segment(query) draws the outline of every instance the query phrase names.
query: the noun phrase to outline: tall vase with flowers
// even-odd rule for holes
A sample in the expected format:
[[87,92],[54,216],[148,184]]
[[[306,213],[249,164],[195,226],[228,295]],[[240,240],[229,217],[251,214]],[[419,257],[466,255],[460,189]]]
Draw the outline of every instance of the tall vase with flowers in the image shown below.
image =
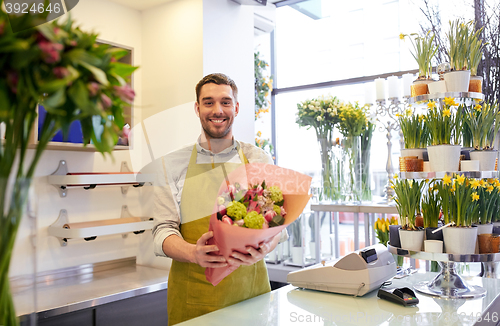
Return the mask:
[[427,105],[428,111],[425,117],[425,124],[430,136],[428,150],[430,165],[431,170],[436,172],[441,171],[458,171],[461,147],[459,143],[462,132],[464,111],[463,106],[455,102],[453,98],[448,97],[444,99],[444,104],[438,107],[434,101],[429,101]]
[[[63,23],[56,21],[33,27],[39,19],[45,19],[47,13],[38,15],[26,14],[10,17],[10,23],[23,27],[22,32],[12,33],[10,28],[5,28],[0,31],[0,122],[5,125],[5,139],[0,142],[0,325],[18,325],[9,285],[9,269],[14,243],[37,165],[48,143],[59,129],[66,134],[72,121],[80,120],[85,144],[92,140],[97,150],[103,153],[111,153],[118,140],[118,135],[124,124],[123,109],[133,101],[135,93],[127,84],[127,80],[136,68],[116,61],[128,52],[105,45],[96,43],[97,34],[85,32],[74,26],[71,19]],[[35,125],[38,104],[43,105],[46,111],[45,121],[39,128],[39,139],[35,149],[30,154],[28,148],[29,136]],[[98,138],[93,126],[92,116],[100,116],[102,133]],[[0,9],[0,25],[5,26],[8,22],[7,14]]]
[[480,103],[473,102],[471,105],[465,106],[465,112],[464,119],[472,136],[472,142],[474,149],[470,154],[472,160],[479,160],[479,169],[482,171],[493,171],[495,168],[495,162],[497,157],[498,151],[493,148],[497,134],[500,129],[500,113],[496,104],[492,105],[484,102],[482,106]]
[[365,128],[364,126],[360,136],[361,138],[361,201],[372,201],[371,180],[370,163],[371,143],[373,132],[375,129],[376,124],[368,119]]
[[368,126],[369,121],[367,117],[367,113],[368,105],[360,106],[358,102],[346,103],[341,107],[339,117],[339,129],[343,137],[344,163],[342,191],[342,199],[346,202],[361,202],[362,184],[361,144],[361,135]]
[[396,196],[395,201],[398,212],[399,213],[402,227],[399,231],[401,244],[401,248],[416,251],[420,251],[422,247],[424,236],[424,230],[416,226],[416,218],[421,212],[421,208],[420,204],[423,190],[425,184],[425,180],[418,181],[403,179],[401,180],[395,175],[393,180],[391,180],[392,186],[395,191]]
[[449,222],[454,225],[446,227],[443,231],[444,241],[447,253],[464,254],[474,254],[477,236],[477,227],[472,227],[472,221],[476,219],[479,208],[478,201],[480,197],[475,186],[474,179],[469,179],[462,175],[455,175],[453,179],[449,178],[443,178],[443,184],[446,183],[452,186],[444,188],[449,192],[446,197],[449,201]]
[[410,39],[414,50],[412,54],[416,61],[419,67],[419,75],[417,79],[411,86],[411,96],[413,97],[429,93],[428,92],[428,84],[432,82],[432,64],[431,62],[438,49],[437,45],[434,44],[435,35],[429,31],[425,36],[421,36],[416,33],[413,33],[408,35],[404,34],[400,34],[400,39],[404,40],[406,38]]
[[338,182],[335,178],[335,173],[334,169],[336,165],[332,150],[333,146],[333,131],[335,126],[338,122],[338,111],[343,105],[337,97],[329,96],[321,96],[315,99],[307,100],[297,104],[298,111],[297,113],[296,122],[302,127],[314,128],[317,138],[319,146],[322,165],[322,169],[321,174],[322,178],[320,196],[320,201],[325,202],[335,201],[339,200]]

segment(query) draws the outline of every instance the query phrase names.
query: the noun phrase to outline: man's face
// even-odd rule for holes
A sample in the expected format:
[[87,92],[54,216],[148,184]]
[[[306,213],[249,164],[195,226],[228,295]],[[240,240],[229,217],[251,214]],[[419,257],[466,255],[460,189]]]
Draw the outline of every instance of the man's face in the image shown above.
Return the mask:
[[231,87],[228,85],[218,85],[214,83],[210,83],[203,85],[200,91],[199,103],[195,103],[195,109],[207,137],[213,139],[232,139],[232,124],[239,111],[239,104],[235,101]]

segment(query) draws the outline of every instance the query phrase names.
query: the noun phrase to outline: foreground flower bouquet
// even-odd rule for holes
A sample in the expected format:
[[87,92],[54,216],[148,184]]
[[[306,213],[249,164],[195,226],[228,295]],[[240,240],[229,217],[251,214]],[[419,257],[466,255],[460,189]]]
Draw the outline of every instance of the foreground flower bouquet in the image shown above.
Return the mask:
[[[234,250],[246,254],[246,247],[251,246],[258,248],[261,243],[269,241],[282,231],[289,224],[299,217],[310,198],[309,192],[311,177],[291,170],[268,164],[258,163],[251,163],[243,166],[230,173],[220,187],[218,195],[210,221],[209,231],[213,231],[213,236],[207,244],[216,244],[220,251],[214,254],[222,254],[227,260]],[[238,268],[234,266],[229,266],[225,268],[207,268],[205,272],[207,280],[215,286],[227,276]]]

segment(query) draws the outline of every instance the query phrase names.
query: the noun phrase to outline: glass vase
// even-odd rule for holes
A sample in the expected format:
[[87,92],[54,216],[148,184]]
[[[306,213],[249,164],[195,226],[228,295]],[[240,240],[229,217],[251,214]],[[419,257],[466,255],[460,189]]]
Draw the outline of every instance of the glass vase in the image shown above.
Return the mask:
[[318,138],[318,142],[320,154],[321,162],[321,188],[319,192],[319,203],[331,203],[339,200],[339,192],[338,181],[336,177],[336,168],[338,159],[334,154],[334,150],[333,145],[331,140],[327,138]]
[[370,202],[372,201],[371,180],[370,162],[371,144],[371,137],[367,137],[361,136],[361,201]]
[[342,199],[344,203],[360,203],[362,191],[362,171],[361,148],[361,136],[349,136],[344,138],[342,142],[343,153],[342,158],[343,169],[342,188]]

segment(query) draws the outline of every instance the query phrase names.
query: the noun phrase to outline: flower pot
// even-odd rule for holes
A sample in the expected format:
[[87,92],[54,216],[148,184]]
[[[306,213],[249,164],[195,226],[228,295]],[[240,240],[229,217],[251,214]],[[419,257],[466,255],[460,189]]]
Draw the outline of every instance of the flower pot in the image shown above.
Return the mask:
[[473,148],[475,147],[462,147],[461,151],[461,155],[464,155],[465,156],[465,160],[470,160],[470,152],[476,149]]
[[476,245],[477,235],[477,227],[447,227],[443,229],[444,243],[446,249],[446,253],[459,254],[474,254]]
[[459,165],[461,146],[459,145],[436,145],[434,146],[429,146],[427,147],[429,158],[431,171],[436,172],[453,172],[459,170]]
[[443,80],[438,80],[440,81],[435,81],[431,83],[428,84],[429,92],[429,94],[432,94],[443,93],[447,92],[446,82]]
[[424,157],[424,152],[427,150],[424,148],[414,148],[412,149],[401,149],[401,157],[404,157],[415,156],[419,159],[423,159]]
[[406,249],[412,251],[421,251],[422,249],[423,242],[425,233],[424,230],[416,230],[412,231],[401,229],[399,229],[399,234],[401,243],[401,247],[402,249]]
[[484,224],[472,224],[477,227],[478,231],[477,232],[478,235],[483,234],[489,234],[493,233],[493,224],[491,223],[488,223]]
[[479,161],[477,160],[461,160],[460,163],[460,171],[480,171],[479,165]]
[[491,234],[487,234],[485,233],[478,235],[479,254],[483,254],[494,253],[498,253],[500,248],[500,237],[499,235]]
[[469,92],[473,92],[482,93],[482,89],[483,77],[481,76],[472,76],[470,77],[469,86]]
[[438,253],[442,253],[443,251],[443,241],[437,240],[424,240],[424,248],[425,252]]
[[401,225],[389,225],[389,244],[394,247],[401,248],[401,246],[399,234],[399,230],[401,227]]
[[469,88],[470,74],[470,70],[458,70],[456,71],[452,71],[444,73],[444,79],[446,83],[447,91],[450,92],[468,92]]
[[443,234],[442,230],[436,231],[438,232],[433,233],[434,230],[439,229],[436,227],[427,227],[429,228],[425,228],[426,236],[426,240],[438,240],[443,241]]
[[498,151],[496,150],[479,150],[481,151],[474,150],[476,151],[471,151],[470,154],[471,160],[478,160],[479,162],[479,170],[482,171],[494,171],[495,169],[495,164],[498,153]]
[[414,97],[427,94],[429,93],[428,86],[428,84],[435,82],[431,79],[417,79],[412,83],[411,88],[411,97]]

